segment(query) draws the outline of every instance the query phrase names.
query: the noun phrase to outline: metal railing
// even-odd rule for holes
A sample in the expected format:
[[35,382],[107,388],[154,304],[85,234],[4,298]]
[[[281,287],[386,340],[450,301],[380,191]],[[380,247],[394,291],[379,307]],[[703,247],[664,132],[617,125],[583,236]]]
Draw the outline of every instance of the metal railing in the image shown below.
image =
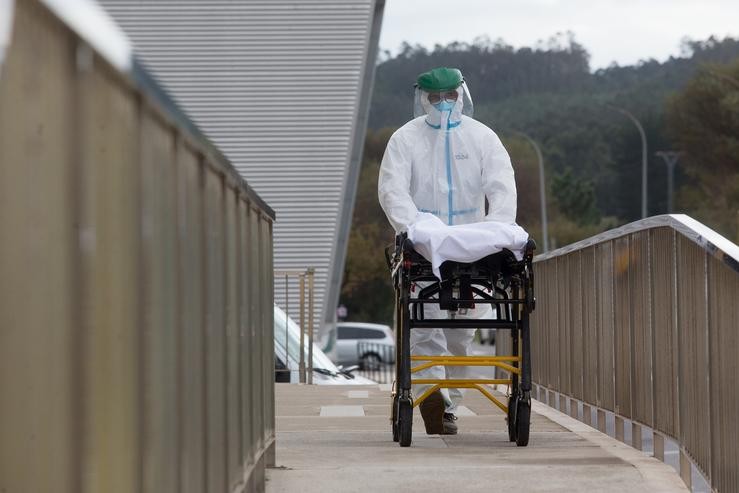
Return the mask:
[[[285,337],[284,335],[286,357],[288,362],[285,368],[276,368],[275,372],[284,372],[289,374],[292,370],[289,363],[290,347],[290,338],[288,332],[288,318],[296,313],[294,308],[297,308],[298,327],[300,332],[299,343],[299,354],[298,371],[299,383],[313,384],[313,358],[314,324],[315,268],[307,268],[303,270],[278,270],[274,272],[275,279],[281,279],[284,284],[280,287],[284,289]],[[297,303],[294,302],[289,293],[297,288]],[[291,279],[297,280],[297,286],[291,286]],[[286,382],[291,381],[288,375]]]
[[[545,391],[555,392],[584,403],[582,414],[587,423],[594,408],[598,428],[605,431],[606,413],[615,413],[615,435],[623,440],[625,419],[632,422],[632,445],[642,448],[642,426],[654,431],[654,454],[663,460],[665,439],[676,441],[680,450],[680,473],[686,484],[691,485],[691,460],[716,491],[739,491],[739,362],[739,247],[684,214],[645,219],[535,258],[537,308],[532,317],[532,348],[534,380]],[[499,337],[499,355],[510,350],[509,338]],[[576,406],[570,412],[577,415]]]
[[[59,18],[64,2],[53,2],[54,12],[41,0],[16,0],[12,39],[0,76],[0,490],[44,492],[151,492],[254,491],[264,489],[264,467],[274,461],[273,307],[272,212],[134,61],[126,72],[86,42],[66,22],[81,14],[86,2],[76,2]],[[104,35],[106,41],[121,47],[114,35]]]

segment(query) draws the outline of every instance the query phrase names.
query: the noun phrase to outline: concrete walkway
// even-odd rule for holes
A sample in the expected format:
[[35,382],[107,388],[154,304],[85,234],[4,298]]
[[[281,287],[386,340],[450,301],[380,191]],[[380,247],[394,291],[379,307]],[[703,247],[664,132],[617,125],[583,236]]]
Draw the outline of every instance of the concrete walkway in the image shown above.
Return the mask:
[[349,387],[278,384],[276,392],[277,467],[267,472],[267,492],[445,492],[536,491],[663,492],[688,491],[672,468],[540,403],[535,403],[529,447],[517,447],[507,440],[505,415],[477,392],[468,391],[458,423],[461,432],[455,436],[426,436],[419,412],[415,411],[413,443],[410,448],[401,448],[392,441],[389,418],[390,405],[389,390],[381,386],[355,386]]

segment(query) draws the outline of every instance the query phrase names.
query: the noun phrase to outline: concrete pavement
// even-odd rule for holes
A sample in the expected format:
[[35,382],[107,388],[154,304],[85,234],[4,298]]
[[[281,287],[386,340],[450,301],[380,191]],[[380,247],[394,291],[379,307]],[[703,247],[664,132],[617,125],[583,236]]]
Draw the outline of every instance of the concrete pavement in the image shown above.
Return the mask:
[[390,401],[388,388],[379,386],[314,386],[278,384],[276,389],[277,467],[267,472],[267,492],[275,492],[438,492],[543,491],[656,492],[687,491],[677,474],[668,466],[542,404],[535,403],[529,447],[517,447],[508,441],[504,414],[477,392],[468,390],[458,424],[461,432],[455,436],[427,436],[417,409],[414,416],[414,433],[412,447],[402,448],[392,441],[389,418]]

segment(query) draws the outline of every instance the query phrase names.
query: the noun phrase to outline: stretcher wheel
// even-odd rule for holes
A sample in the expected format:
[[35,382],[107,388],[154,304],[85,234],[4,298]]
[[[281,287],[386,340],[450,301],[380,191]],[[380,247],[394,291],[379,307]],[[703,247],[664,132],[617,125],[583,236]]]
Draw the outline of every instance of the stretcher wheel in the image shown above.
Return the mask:
[[509,397],[507,407],[508,409],[507,414],[507,418],[508,436],[510,442],[516,442],[516,414],[518,402],[517,396],[514,394]]
[[391,418],[392,428],[393,441],[398,442],[400,438],[397,419],[398,413],[397,411],[398,403],[399,402],[397,397],[395,397],[392,402]]
[[530,421],[531,407],[530,403],[522,399],[518,401],[516,416],[516,423],[515,427],[516,435],[515,439],[517,446],[527,446],[529,441]]
[[401,400],[398,407],[399,417],[398,423],[399,443],[401,447],[406,447],[410,446],[412,439],[412,427],[413,409],[411,401]]

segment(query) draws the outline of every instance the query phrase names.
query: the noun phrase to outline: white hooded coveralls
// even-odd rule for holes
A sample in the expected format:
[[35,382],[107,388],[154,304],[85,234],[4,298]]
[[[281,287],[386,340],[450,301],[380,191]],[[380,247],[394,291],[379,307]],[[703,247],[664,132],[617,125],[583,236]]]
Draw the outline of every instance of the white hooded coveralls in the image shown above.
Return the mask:
[[[495,221],[511,224],[515,223],[517,199],[513,168],[508,154],[496,133],[483,124],[462,114],[465,84],[458,89],[459,97],[451,110],[441,112],[429,103],[426,94],[421,94],[420,100],[426,113],[408,122],[391,136],[382,160],[378,184],[379,202],[397,233],[406,231],[420,212],[427,212],[435,215],[448,225]],[[468,355],[475,329],[413,329],[410,336],[411,355]],[[435,366],[415,374],[419,378],[467,378],[469,368]],[[444,396],[447,403],[446,412],[454,413],[462,397],[461,389],[450,389]],[[485,318],[491,309],[489,305],[479,305],[476,309],[469,311],[466,316],[472,318]],[[440,311],[437,305],[425,305],[425,318],[442,318],[449,315]],[[416,385],[413,390],[415,396],[421,395],[428,387]],[[485,214],[485,197],[489,201],[489,214]]]

